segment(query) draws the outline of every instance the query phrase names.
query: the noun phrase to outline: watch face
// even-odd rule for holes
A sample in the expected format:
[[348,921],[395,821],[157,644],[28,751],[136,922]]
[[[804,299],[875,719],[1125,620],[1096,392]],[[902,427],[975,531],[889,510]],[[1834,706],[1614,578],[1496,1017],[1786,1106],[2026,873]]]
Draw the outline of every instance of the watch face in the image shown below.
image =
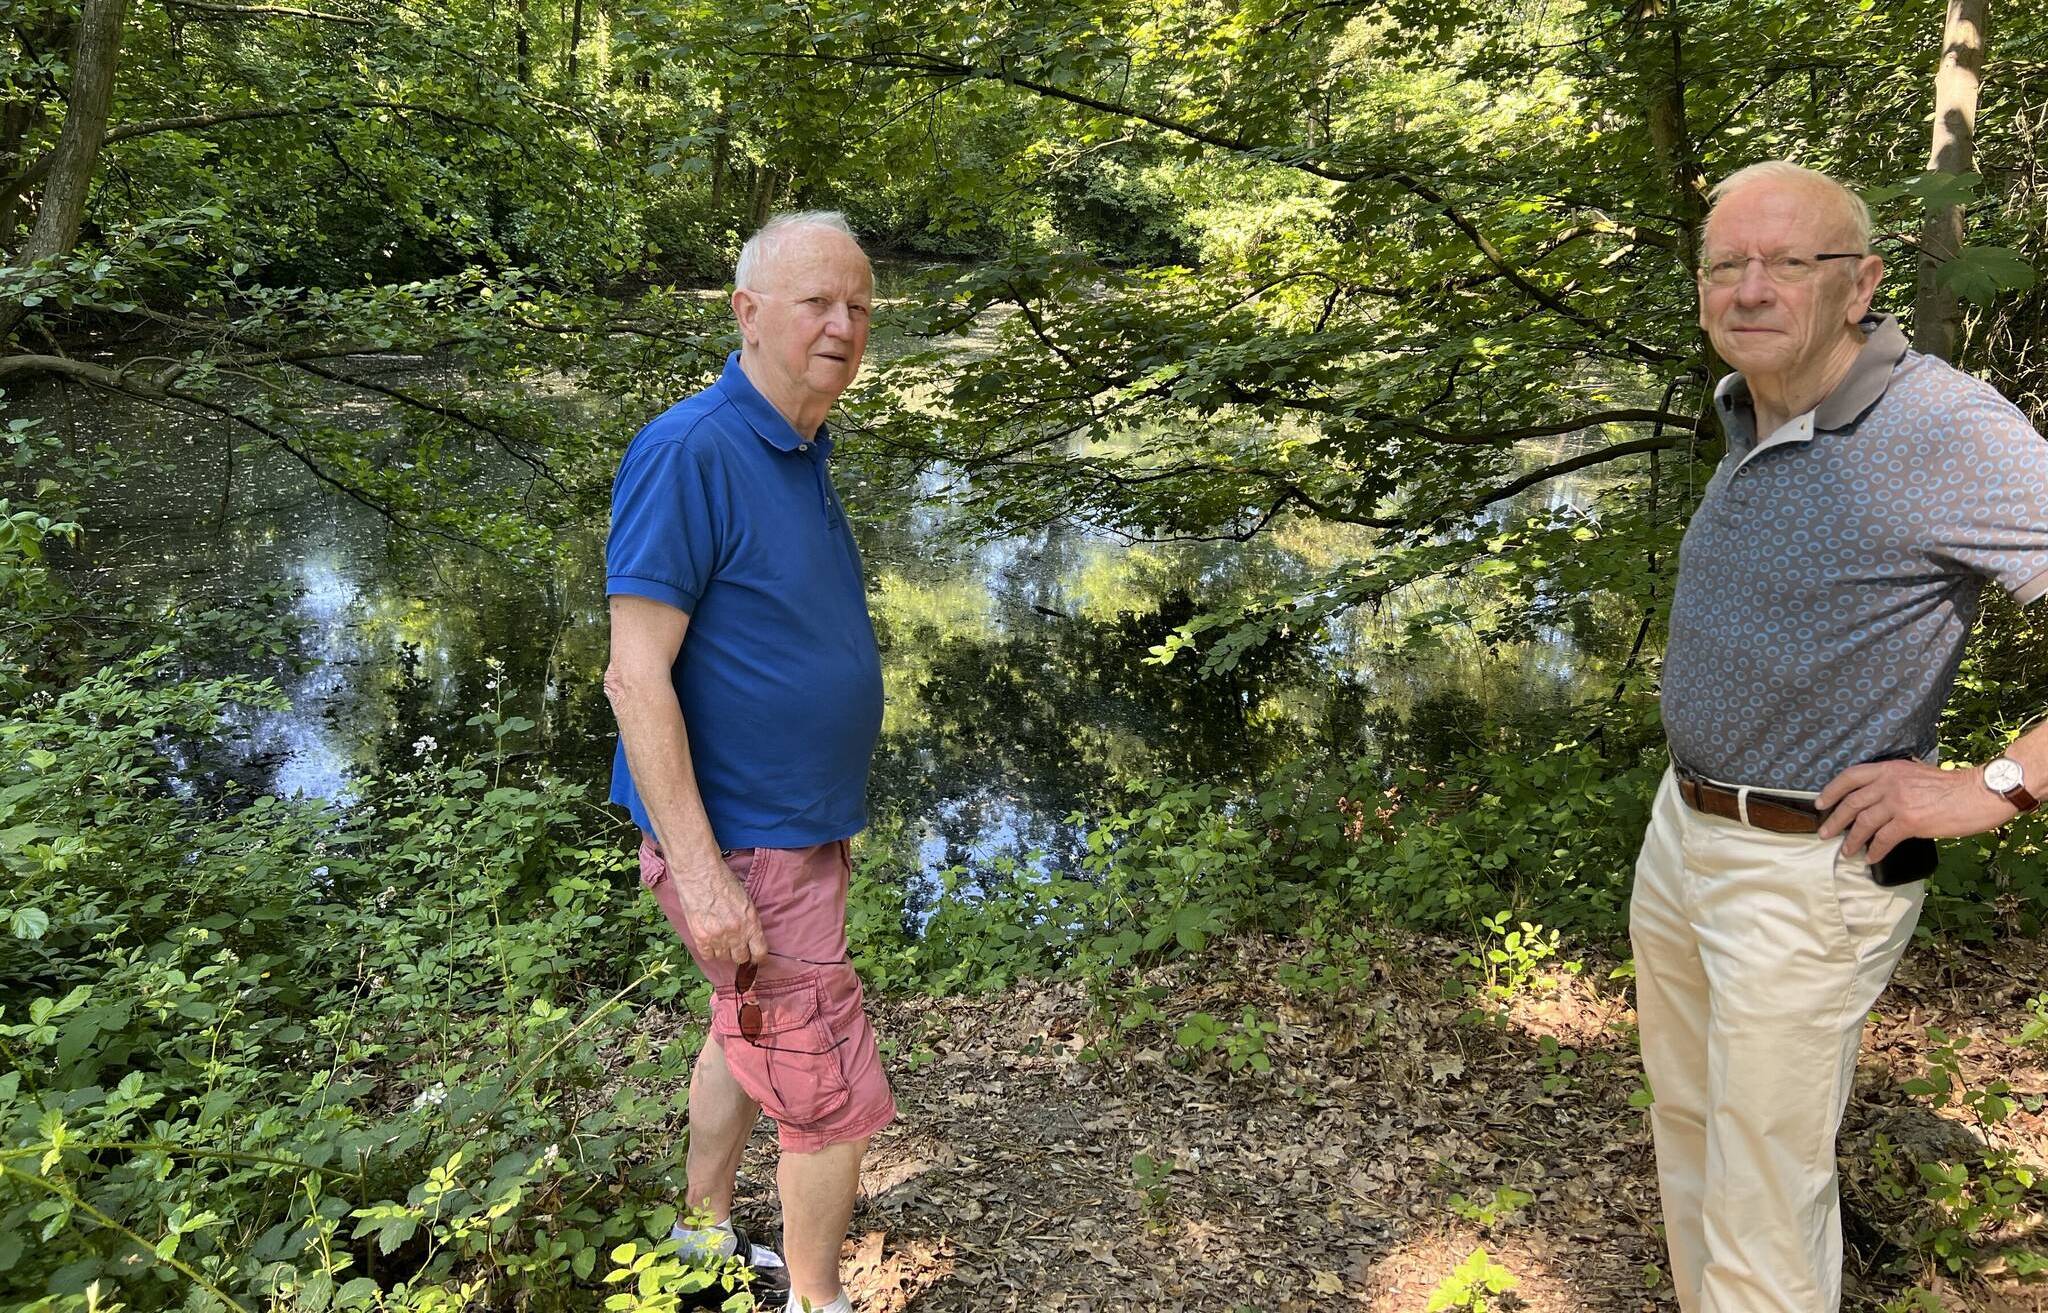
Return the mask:
[[2002,793],[2023,785],[2023,771],[2018,763],[2008,758],[2000,757],[1988,763],[1984,769],[1984,781],[1989,788]]

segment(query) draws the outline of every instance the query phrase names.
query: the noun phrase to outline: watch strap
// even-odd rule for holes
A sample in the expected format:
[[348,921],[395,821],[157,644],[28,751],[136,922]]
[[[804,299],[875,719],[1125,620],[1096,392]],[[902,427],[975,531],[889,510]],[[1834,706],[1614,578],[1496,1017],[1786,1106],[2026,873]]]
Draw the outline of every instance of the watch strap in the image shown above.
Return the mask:
[[1992,764],[2012,767],[2012,773],[2019,778],[2009,787],[2001,788],[1991,785],[1988,775],[1985,780],[1986,786],[2004,798],[2022,813],[2033,812],[2040,804],[2040,800],[2025,787],[2024,775],[2017,762],[2009,758],[2001,758]]

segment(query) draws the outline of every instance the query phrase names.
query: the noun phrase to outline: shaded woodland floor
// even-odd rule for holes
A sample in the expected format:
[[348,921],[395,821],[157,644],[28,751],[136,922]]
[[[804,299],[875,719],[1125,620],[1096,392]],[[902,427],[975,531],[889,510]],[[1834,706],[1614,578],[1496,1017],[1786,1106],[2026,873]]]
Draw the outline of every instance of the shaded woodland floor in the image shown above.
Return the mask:
[[[1615,1311],[1675,1308],[1662,1254],[1652,1161],[1625,989],[1604,963],[1521,991],[1498,1019],[1473,1019],[1471,997],[1447,997],[1443,982],[1471,975],[1456,944],[1423,937],[1398,937],[1342,990],[1295,995],[1277,984],[1275,968],[1301,951],[1282,941],[1238,940],[1154,973],[1166,1017],[1102,1061],[1084,1059],[1096,1016],[1079,985],[1035,985],[980,999],[891,999],[876,1006],[903,1117],[874,1141],[847,1252],[848,1288],[863,1313],[961,1313],[997,1310],[1218,1310],[1293,1313],[1327,1309],[1424,1310],[1441,1282],[1479,1246],[1519,1282],[1493,1309]],[[2048,1278],[2021,1278],[2001,1262],[1965,1282],[1945,1281],[1910,1245],[1929,1215],[1911,1160],[1960,1159],[1981,1143],[1969,1114],[1903,1092],[1900,1082],[1925,1070],[1929,1027],[1978,1039],[1963,1052],[1962,1071],[1974,1088],[2002,1076],[2018,1099],[2048,1093],[2048,1045],[2010,1046],[2048,972],[2040,945],[2016,943],[1989,954],[1952,946],[1915,948],[1870,1025],[1842,1147],[1849,1244],[1848,1307],[1874,1310],[1917,1284],[1937,1292],[1948,1310],[2048,1310]],[[1229,1072],[1219,1054],[1193,1055],[1173,1042],[1180,1020],[1200,1011],[1234,1023],[1248,1007],[1277,1026],[1265,1045],[1273,1070]],[[773,1135],[764,1123],[750,1148],[740,1197],[765,1205],[772,1196]],[[2022,1107],[1993,1133],[2048,1166],[2048,1120]],[[2023,1217],[2001,1239],[2048,1251],[2048,1228]],[[1872,1151],[1880,1134],[1901,1150],[1889,1182]]]

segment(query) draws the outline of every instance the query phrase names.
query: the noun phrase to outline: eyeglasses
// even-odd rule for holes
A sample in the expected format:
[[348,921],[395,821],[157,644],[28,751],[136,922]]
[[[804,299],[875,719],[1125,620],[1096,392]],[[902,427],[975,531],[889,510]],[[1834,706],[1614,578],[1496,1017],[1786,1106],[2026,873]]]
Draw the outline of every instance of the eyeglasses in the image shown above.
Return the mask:
[[[830,1050],[788,1050],[758,1043],[765,1025],[759,1001],[750,997],[758,978],[759,964],[752,960],[739,965],[735,974],[735,992],[738,997],[737,1022],[742,1037],[749,1043],[765,1049],[811,1053],[825,1052]],[[838,965],[850,963],[850,958],[823,960],[807,959],[770,950],[768,955],[811,965]]]
[[1772,283],[1785,284],[1804,282],[1817,273],[1821,262],[1833,260],[1859,260],[1866,257],[1867,253],[1853,253],[1821,253],[1810,256],[1789,255],[1732,257],[1717,260],[1700,266],[1698,273],[1701,280],[1711,285],[1723,287],[1733,286],[1741,282],[1750,262],[1760,262]]

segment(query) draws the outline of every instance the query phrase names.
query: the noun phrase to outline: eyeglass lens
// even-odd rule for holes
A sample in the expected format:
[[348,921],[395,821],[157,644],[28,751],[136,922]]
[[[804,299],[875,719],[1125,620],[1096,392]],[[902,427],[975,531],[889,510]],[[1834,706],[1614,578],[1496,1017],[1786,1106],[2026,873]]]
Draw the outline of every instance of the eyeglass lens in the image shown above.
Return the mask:
[[[738,1004],[737,1019],[742,1036],[750,1042],[758,1039],[762,1029],[762,1014],[759,1002],[743,997]],[[743,996],[751,992],[758,976],[758,965],[750,961],[739,965],[735,978],[736,992]]]

